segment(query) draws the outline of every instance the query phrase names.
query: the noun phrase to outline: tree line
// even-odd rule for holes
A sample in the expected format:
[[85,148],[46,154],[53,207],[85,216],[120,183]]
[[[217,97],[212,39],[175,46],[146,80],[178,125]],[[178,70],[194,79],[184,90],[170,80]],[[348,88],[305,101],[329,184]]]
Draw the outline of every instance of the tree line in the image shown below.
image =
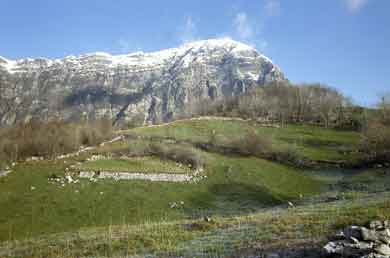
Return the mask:
[[294,85],[287,81],[275,81],[263,86],[254,88],[242,95],[215,100],[202,100],[198,102],[190,104],[187,108],[186,113],[192,115],[205,115],[234,116],[267,122],[271,122],[283,124],[292,123],[307,123],[314,124],[326,127],[350,129],[359,129],[363,126],[365,113],[365,109],[354,105],[350,99],[344,96],[337,90],[328,86],[319,83],[309,84]]

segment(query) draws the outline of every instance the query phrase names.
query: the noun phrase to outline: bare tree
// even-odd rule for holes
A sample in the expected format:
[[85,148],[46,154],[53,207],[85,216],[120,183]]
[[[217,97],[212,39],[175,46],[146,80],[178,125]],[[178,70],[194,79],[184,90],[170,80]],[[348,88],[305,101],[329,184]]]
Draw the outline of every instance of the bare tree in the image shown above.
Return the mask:
[[386,93],[381,96],[381,100],[379,104],[379,108],[381,112],[381,118],[383,123],[387,125],[390,125],[390,93]]

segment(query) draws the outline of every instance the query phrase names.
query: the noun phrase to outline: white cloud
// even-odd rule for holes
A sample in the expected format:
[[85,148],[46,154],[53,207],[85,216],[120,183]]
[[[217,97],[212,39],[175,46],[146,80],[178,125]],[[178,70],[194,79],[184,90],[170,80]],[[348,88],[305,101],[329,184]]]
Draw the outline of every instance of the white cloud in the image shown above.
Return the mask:
[[348,9],[351,13],[356,13],[360,11],[368,2],[368,0],[343,0],[345,3]]
[[247,13],[243,12],[237,13],[233,21],[233,25],[236,33],[238,37],[242,40],[248,40],[252,38],[254,36],[255,32],[254,26],[249,20]]
[[186,18],[184,25],[179,28],[179,33],[180,41],[183,43],[187,43],[196,40],[197,29],[197,25],[196,24],[191,16],[190,16]]
[[271,17],[275,16],[279,16],[281,12],[281,5],[279,0],[267,0],[265,4],[264,8],[266,15]]

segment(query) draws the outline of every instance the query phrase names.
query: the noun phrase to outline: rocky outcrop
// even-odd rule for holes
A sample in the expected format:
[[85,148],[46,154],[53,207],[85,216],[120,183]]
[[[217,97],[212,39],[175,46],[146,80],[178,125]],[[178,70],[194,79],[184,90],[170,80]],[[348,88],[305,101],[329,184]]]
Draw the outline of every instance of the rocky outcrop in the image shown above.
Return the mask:
[[66,120],[91,119],[107,117],[119,122],[156,123],[162,121],[166,122],[183,112],[184,107],[206,98],[213,100],[242,93],[253,87],[275,80],[284,80],[283,72],[267,58],[250,46],[227,39],[215,39],[186,44],[180,47],[153,53],[135,53],[127,55],[114,56],[104,53],[96,53],[77,56],[68,56],[63,59],[51,60],[42,58],[38,59],[26,59],[15,61],[0,58],[0,125],[9,125],[19,121],[26,121],[34,117],[46,120],[55,117]]
[[333,241],[329,242],[324,248],[325,252],[331,257],[354,258],[390,258],[390,221],[372,221],[368,228],[364,227],[354,226],[347,227],[344,231],[338,234]]

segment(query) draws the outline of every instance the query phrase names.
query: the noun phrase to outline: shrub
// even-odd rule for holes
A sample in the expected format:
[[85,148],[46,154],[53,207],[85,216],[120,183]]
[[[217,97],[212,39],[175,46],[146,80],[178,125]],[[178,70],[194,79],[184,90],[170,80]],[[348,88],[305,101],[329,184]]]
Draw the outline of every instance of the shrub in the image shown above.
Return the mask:
[[289,146],[281,150],[273,152],[272,155],[272,159],[281,163],[287,164],[295,166],[305,166],[305,160],[300,156],[298,151],[296,147],[291,145],[289,145]]
[[369,123],[364,133],[363,139],[361,143],[361,150],[366,154],[366,158],[371,162],[390,162],[390,126],[387,126],[381,122],[377,121]]
[[0,159],[9,161],[28,158],[26,157],[37,156],[54,157],[60,154],[71,152],[78,149],[82,145],[94,145],[112,137],[112,131],[111,122],[108,120],[95,121],[88,124],[81,124],[67,123],[63,121],[55,120],[47,122],[43,122],[36,120],[32,120],[26,123],[21,123],[9,128],[2,129],[0,132]]
[[255,130],[253,129],[248,132],[242,140],[238,146],[249,153],[258,156],[269,154],[272,150],[272,140],[267,136],[257,134]]
[[251,130],[243,136],[221,144],[231,149],[232,151],[242,155],[249,155],[263,157],[269,155],[272,151],[272,140],[268,137],[260,135],[254,130]]
[[151,154],[158,156],[162,158],[171,160],[185,164],[191,165],[192,168],[196,169],[200,168],[204,166],[204,161],[200,154],[191,146],[181,145],[176,145],[168,146],[160,144],[152,143],[150,147]]

